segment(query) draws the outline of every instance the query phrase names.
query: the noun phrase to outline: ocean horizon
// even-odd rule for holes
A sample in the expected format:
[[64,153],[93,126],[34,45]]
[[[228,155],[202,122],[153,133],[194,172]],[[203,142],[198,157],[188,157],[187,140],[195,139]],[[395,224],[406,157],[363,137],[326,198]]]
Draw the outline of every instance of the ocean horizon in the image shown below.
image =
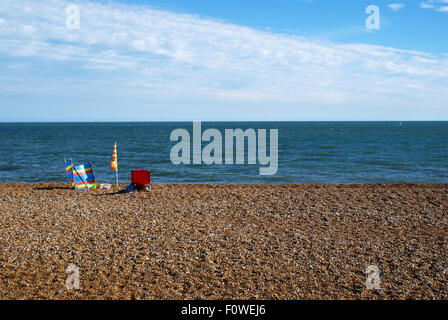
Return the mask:
[[[266,176],[259,175],[260,164],[247,164],[247,145],[245,149],[245,164],[184,164],[174,165],[170,159],[170,150],[177,143],[169,140],[171,132],[176,129],[185,129],[192,134],[192,122],[180,121],[154,121],[150,122],[16,122],[0,123],[1,142],[0,171],[0,182],[68,182],[65,172],[64,159],[72,159],[77,164],[92,162],[97,183],[115,183],[115,173],[109,166],[114,141],[118,143],[119,182],[130,183],[131,170],[146,169],[151,170],[152,182],[156,184],[183,184],[188,183],[213,184],[332,184],[393,183],[448,183],[448,150],[446,140],[448,133],[448,121],[277,121],[273,122],[251,121],[202,121],[202,132],[213,127],[224,135],[225,129],[255,129],[278,130],[278,170],[274,175]],[[209,142],[202,142],[203,149]],[[269,154],[269,140],[267,148]]]

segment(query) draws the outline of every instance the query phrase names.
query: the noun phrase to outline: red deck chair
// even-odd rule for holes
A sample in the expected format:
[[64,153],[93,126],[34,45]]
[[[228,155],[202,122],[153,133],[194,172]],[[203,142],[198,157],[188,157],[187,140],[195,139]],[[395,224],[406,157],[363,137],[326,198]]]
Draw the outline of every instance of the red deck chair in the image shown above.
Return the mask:
[[136,190],[140,191],[143,190],[151,190],[151,185],[152,187],[151,180],[151,176],[150,171],[146,170],[132,170],[131,175],[131,182],[134,186]]

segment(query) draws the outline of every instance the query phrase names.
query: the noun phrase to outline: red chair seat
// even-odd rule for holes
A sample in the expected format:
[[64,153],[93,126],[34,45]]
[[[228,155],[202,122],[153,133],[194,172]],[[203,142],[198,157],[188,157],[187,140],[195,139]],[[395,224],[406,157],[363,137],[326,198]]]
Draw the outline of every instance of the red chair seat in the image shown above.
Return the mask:
[[132,170],[131,175],[131,183],[135,186],[137,190],[140,190],[145,188],[151,185],[151,180],[150,171],[146,170]]

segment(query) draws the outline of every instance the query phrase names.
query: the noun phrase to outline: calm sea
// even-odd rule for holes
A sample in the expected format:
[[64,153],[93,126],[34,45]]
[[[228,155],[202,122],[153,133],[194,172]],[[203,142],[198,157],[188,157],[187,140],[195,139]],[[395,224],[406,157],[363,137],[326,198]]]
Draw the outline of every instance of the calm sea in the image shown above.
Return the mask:
[[448,183],[448,122],[215,122],[202,122],[202,129],[216,128],[224,135],[224,129],[249,128],[279,129],[278,170],[274,176],[259,176],[260,165],[173,165],[170,160],[170,151],[175,142],[170,142],[170,133],[177,128],[186,128],[192,136],[192,122],[152,123],[62,123],[0,124],[0,182],[67,182],[63,159],[71,158],[78,164],[92,161],[97,182],[114,182],[115,174],[109,166],[114,141],[117,141],[120,183],[129,183],[131,169],[150,169],[153,183],[269,183],[398,183],[402,182],[417,183]]

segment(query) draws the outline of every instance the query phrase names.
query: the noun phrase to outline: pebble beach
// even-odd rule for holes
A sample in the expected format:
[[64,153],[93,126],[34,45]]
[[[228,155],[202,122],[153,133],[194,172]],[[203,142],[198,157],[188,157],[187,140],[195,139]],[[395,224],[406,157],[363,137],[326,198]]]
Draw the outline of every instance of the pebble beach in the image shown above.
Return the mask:
[[[67,183],[0,183],[0,299],[278,299],[285,300],[308,299],[448,299],[448,184],[332,185],[154,185],[152,191],[127,194],[110,190],[72,190]],[[379,288],[369,289],[366,284],[368,266],[376,266],[380,272]],[[79,267],[79,288],[67,288],[68,265]]]

